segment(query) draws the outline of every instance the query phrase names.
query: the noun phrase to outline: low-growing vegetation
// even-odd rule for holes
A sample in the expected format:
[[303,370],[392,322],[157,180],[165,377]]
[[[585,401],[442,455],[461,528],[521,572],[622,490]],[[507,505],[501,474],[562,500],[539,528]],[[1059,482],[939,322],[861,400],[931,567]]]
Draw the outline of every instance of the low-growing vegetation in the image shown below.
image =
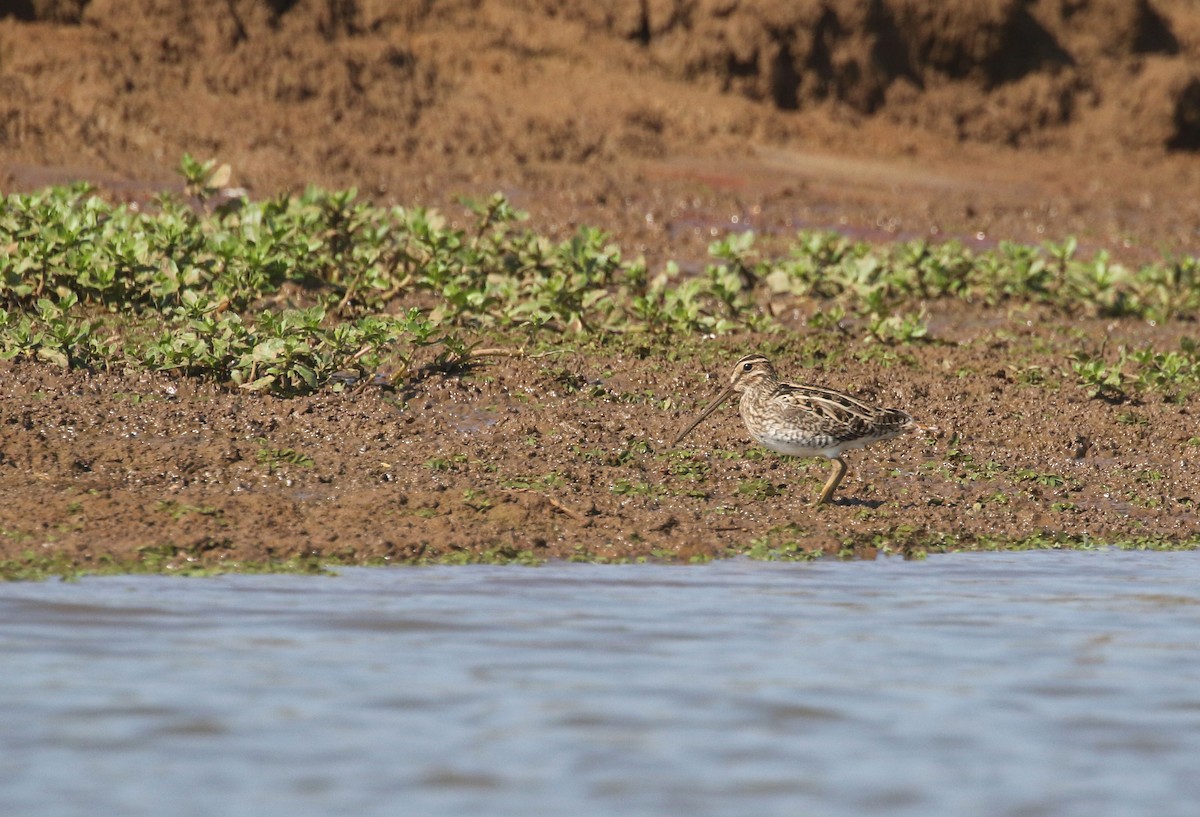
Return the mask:
[[1102,351],[1093,353],[1081,350],[1073,353],[1070,358],[1070,368],[1080,384],[1087,389],[1090,396],[1116,401],[1124,400],[1129,394],[1162,393],[1167,400],[1178,401],[1200,388],[1200,347],[1194,339],[1184,337],[1178,350],[1159,351],[1152,348],[1131,349],[1125,346],[1118,347],[1114,360]]
[[[181,167],[192,201],[163,195],[149,209],[109,204],[83,185],[5,197],[0,228],[0,357],[31,357],[65,367],[133,366],[182,374],[288,396],[365,381],[380,373],[395,384],[426,368],[451,369],[469,362],[484,337],[499,335],[515,349],[567,334],[636,333],[697,336],[774,327],[770,304],[782,298],[820,302],[812,322],[841,327],[849,315],[862,336],[889,347],[930,341],[927,306],[943,298],[990,304],[1035,302],[1064,312],[1162,321],[1194,317],[1200,307],[1200,262],[1187,256],[1133,269],[1111,261],[1105,252],[1080,260],[1074,240],[1034,247],[1002,242],[996,249],[975,253],[956,242],[911,241],[880,248],[827,232],[800,233],[783,256],[763,256],[750,232],[730,234],[711,244],[712,260],[699,275],[684,276],[673,262],[652,273],[641,259],[629,259],[600,231],[586,227],[559,243],[521,227],[522,217],[502,196],[468,204],[471,223],[461,228],[421,207],[381,207],[359,200],[355,191],[308,191],[265,201],[213,199],[223,169],[185,157]],[[1130,391],[1159,390],[1176,396],[1194,389],[1200,374],[1195,343],[1176,349],[1119,349],[1117,358],[1076,349],[1062,363],[1093,396],[1116,399]],[[1036,383],[1043,373],[1032,368],[1022,376]]]

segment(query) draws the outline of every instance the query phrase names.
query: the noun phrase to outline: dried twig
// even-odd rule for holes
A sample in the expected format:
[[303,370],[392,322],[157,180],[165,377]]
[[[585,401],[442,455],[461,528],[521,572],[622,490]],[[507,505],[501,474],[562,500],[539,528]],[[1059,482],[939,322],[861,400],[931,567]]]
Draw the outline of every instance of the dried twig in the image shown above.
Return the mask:
[[586,526],[590,525],[591,521],[588,517],[551,496],[531,489],[508,489],[515,493],[521,493],[530,494],[544,498],[553,508]]

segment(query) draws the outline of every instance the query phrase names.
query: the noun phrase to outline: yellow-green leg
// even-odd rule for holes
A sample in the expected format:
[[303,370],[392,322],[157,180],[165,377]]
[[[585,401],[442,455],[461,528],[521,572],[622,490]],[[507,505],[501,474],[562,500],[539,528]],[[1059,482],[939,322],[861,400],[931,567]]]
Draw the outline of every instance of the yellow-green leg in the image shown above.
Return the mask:
[[827,503],[837,488],[848,469],[844,461],[839,457],[830,460],[834,465],[834,469],[819,496],[814,504],[816,506]]

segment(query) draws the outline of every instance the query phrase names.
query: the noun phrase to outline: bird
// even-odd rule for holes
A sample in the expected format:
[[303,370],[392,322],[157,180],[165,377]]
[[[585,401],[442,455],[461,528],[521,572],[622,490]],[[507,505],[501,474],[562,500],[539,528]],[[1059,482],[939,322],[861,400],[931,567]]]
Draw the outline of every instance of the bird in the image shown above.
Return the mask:
[[678,433],[672,444],[676,446],[698,425],[735,393],[739,395],[739,412],[749,434],[757,443],[777,453],[793,456],[822,456],[833,462],[833,470],[813,506],[829,502],[848,469],[842,457],[843,452],[896,437],[910,430],[931,430],[920,425],[905,411],[871,405],[831,389],[782,381],[768,358],[760,354],[749,354],[739,359],[733,368],[728,385]]

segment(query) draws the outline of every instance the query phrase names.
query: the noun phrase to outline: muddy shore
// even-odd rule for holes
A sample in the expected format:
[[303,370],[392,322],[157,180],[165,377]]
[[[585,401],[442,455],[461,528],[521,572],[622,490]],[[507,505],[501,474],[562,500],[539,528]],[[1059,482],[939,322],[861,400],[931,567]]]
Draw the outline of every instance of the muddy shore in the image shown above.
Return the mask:
[[[594,19],[590,4],[453,3],[432,12],[390,11],[383,4],[233,2],[234,16],[205,16],[172,4],[93,1],[1,5],[0,181],[5,193],[85,178],[112,200],[148,203],[157,191],[181,187],[174,170],[184,152],[230,163],[235,184],[259,199],[315,185],[357,188],[374,201],[433,206],[462,219],[457,197],[503,191],[540,232],[561,239],[582,224],[605,228],[628,255],[697,266],[716,235],[749,228],[780,248],[801,228],[835,229],[872,242],[953,237],[983,249],[1003,240],[1036,243],[1078,236],[1083,254],[1104,250],[1128,265],[1200,251],[1200,76],[1200,14],[1186,1],[948,3],[945,19],[921,18],[904,3],[888,3],[891,29],[832,0],[780,20],[785,4],[643,4],[643,17]],[[1195,315],[1162,324],[1088,317],[1039,307],[930,304],[930,340],[892,350],[810,326],[812,303],[781,317],[783,331],[666,344],[642,338],[564,337],[560,349],[492,356],[463,372],[430,375],[396,390],[373,388],[284,400],[159,373],[69,371],[25,360],[0,363],[0,560],[52,559],[63,565],[145,564],[161,570],[290,560],[701,559],[747,553],[763,556],[1098,542],[1195,543],[1200,485],[1200,397],[1152,393],[1115,401],[1092,397],[1065,372],[1066,355],[1084,345],[1176,347],[1196,330]],[[824,461],[790,461],[754,448],[729,405],[674,450],[668,444],[682,421],[715,393],[745,351],[768,353],[784,375],[905,409],[942,434],[903,438],[848,455],[851,472],[833,506],[808,507],[828,472]]]
[[[994,547],[1066,536],[1078,543],[1194,540],[1198,463],[1194,397],[1182,403],[1155,398],[1124,405],[1093,399],[1074,384],[1024,383],[1004,361],[1009,350],[1051,373],[1066,331],[1054,316],[1025,311],[1011,315],[966,313],[939,325],[941,340],[870,360],[843,354],[799,372],[805,379],[906,409],[940,428],[941,436],[909,436],[848,455],[852,470],[833,506],[809,507],[828,470],[823,460],[794,462],[750,445],[732,407],[722,410],[676,450],[668,444],[681,422],[724,383],[726,365],[747,349],[767,350],[784,367],[823,345],[809,333],[729,338],[685,354],[634,342],[566,343],[557,355],[489,359],[463,375],[430,377],[401,394],[376,389],[282,400],[160,375],[63,372],[24,362],[3,367],[3,540],[10,559],[28,551],[85,563],[153,557],[169,566],[313,557],[355,562],[531,558],[710,558],[746,552],[903,552],[944,547]],[[1113,331],[1112,327],[1084,322],[1083,331]],[[697,360],[712,361],[712,374],[697,368]]]

